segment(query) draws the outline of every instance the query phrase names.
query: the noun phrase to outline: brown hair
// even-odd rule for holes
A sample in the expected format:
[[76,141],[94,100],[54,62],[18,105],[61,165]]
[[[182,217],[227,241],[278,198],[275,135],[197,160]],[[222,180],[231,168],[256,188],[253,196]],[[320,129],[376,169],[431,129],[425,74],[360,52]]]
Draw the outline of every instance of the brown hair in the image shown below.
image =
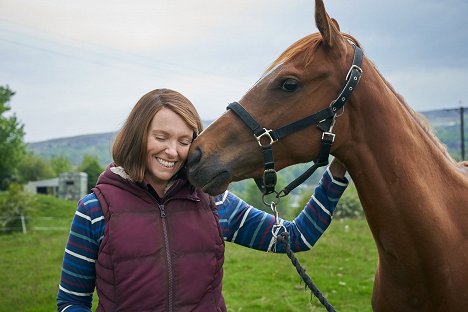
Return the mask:
[[134,181],[139,182],[143,181],[146,167],[147,139],[148,129],[153,118],[158,111],[164,107],[170,109],[181,117],[194,132],[194,137],[202,131],[202,125],[200,117],[192,103],[183,95],[175,91],[168,89],[156,89],[145,94],[136,104],[127,118],[123,126],[117,134],[112,149],[112,155],[115,164],[124,168],[126,172]]

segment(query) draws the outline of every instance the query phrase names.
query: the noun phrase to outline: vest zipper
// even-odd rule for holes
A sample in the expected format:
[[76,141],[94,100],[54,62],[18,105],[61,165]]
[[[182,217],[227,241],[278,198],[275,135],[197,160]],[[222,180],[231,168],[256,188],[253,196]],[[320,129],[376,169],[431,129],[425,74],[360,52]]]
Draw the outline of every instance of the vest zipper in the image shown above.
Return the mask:
[[162,221],[162,225],[163,231],[164,241],[166,252],[166,256],[168,271],[168,302],[169,306],[168,308],[168,312],[172,312],[173,310],[173,279],[172,264],[170,251],[169,246],[169,242],[167,228],[167,221],[163,203],[162,205],[159,205],[160,213]]

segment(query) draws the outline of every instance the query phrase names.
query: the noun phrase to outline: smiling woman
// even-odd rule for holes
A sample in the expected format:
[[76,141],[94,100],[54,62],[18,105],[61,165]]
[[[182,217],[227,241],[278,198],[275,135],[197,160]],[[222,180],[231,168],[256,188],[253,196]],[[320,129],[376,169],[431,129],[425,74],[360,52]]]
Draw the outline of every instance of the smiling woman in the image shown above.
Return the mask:
[[184,164],[187,158],[191,142],[194,136],[194,132],[178,114],[167,108],[162,108],[153,118],[149,127],[147,143],[147,162],[145,178],[162,198],[167,188],[168,182],[180,169]]
[[145,178],[157,192],[162,197],[169,181],[183,166],[187,157],[191,142],[203,128],[196,110],[187,98],[175,91],[164,89],[150,92],[143,96],[132,110],[122,129],[117,135],[113,147],[113,157],[115,164],[126,169],[132,179],[137,182],[142,182]]

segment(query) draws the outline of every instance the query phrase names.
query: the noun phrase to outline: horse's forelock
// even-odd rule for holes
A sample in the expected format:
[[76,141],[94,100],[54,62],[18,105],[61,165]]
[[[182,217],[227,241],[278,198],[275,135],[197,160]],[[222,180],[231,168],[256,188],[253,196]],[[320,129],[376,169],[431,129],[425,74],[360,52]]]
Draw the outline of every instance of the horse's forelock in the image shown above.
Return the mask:
[[306,66],[312,61],[315,54],[315,51],[322,39],[319,33],[315,33],[310,35],[309,35],[300,39],[287,48],[266,70],[265,73],[269,71],[280,64],[284,63],[296,57],[301,53],[305,52],[304,59]]

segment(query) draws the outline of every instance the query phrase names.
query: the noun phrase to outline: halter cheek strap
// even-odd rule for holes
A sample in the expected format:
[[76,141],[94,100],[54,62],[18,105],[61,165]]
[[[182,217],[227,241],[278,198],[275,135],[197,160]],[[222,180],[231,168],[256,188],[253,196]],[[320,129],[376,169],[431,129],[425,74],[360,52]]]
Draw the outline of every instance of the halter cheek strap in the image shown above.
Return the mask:
[[327,108],[275,130],[267,129],[258,124],[256,120],[249,114],[241,104],[234,102],[228,105],[227,109],[233,111],[253,133],[262,150],[264,161],[264,171],[262,180],[255,180],[257,185],[264,195],[276,193],[275,188],[277,180],[277,176],[274,167],[274,162],[272,145],[280,139],[288,135],[303,129],[311,125],[316,125],[319,129],[323,131],[321,142],[321,147],[319,155],[314,161],[314,165],[284,188],[277,196],[285,196],[312,175],[318,167],[327,166],[332,144],[334,141],[335,135],[332,131],[335,121],[337,112],[341,109],[348,100],[360,80],[362,72],[363,51],[353,43],[354,53],[353,62],[346,76],[346,82],[343,88],[336,98]]

